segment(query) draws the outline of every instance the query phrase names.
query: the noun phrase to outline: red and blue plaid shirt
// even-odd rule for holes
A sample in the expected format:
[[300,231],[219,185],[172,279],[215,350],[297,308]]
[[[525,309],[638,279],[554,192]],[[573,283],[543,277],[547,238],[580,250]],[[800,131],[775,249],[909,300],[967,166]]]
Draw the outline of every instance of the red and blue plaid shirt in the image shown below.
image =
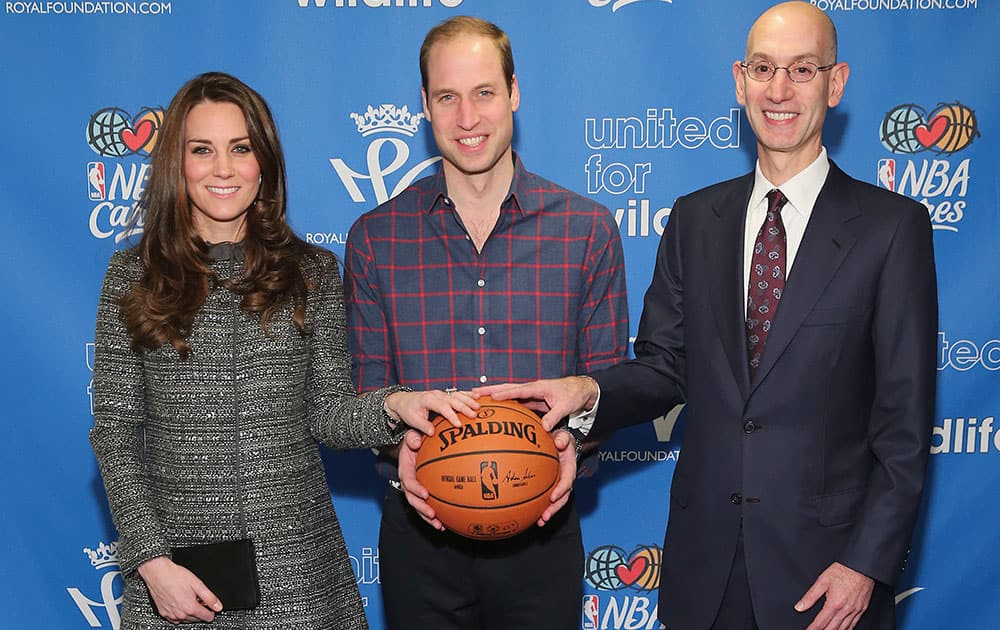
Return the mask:
[[623,252],[617,227],[607,208],[526,171],[516,155],[514,176],[496,226],[479,253],[468,236],[449,197],[442,172],[417,181],[398,196],[360,217],[351,230],[346,244],[345,282],[349,345],[353,358],[353,377],[361,393],[397,383],[419,390],[527,381],[582,373],[606,367],[627,358],[628,320]]

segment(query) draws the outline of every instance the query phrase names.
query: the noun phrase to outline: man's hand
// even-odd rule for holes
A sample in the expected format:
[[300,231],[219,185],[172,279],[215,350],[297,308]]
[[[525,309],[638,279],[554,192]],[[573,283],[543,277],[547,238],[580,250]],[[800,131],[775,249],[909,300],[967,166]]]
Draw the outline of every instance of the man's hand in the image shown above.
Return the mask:
[[551,435],[557,449],[559,458],[559,477],[550,498],[551,505],[547,507],[537,522],[538,527],[543,526],[561,509],[565,506],[569,499],[577,473],[577,464],[576,439],[566,430],[557,430]]
[[137,570],[145,582],[158,611],[162,617],[173,624],[201,622],[211,623],[215,619],[215,614],[223,609],[221,602],[204,584],[201,580],[186,568],[175,563],[168,556],[158,556],[142,563]]
[[412,430],[406,433],[399,447],[398,462],[398,473],[401,485],[408,503],[415,509],[423,520],[436,529],[440,531],[445,529],[442,523],[438,520],[432,507],[426,502],[429,492],[416,480],[416,456],[425,437],[420,433]]
[[421,392],[409,392],[397,391],[386,397],[384,405],[386,411],[393,420],[400,421],[426,435],[433,435],[434,429],[430,419],[433,415],[441,415],[456,427],[462,426],[457,413],[473,418],[480,406],[473,395],[464,391],[453,391],[429,390]]
[[517,399],[528,407],[543,414],[542,421],[546,430],[551,431],[567,416],[591,409],[596,403],[599,392],[597,384],[592,378],[584,376],[570,376],[565,378],[541,380],[529,383],[515,384],[502,384],[472,389],[473,395],[489,395],[495,400],[504,400]]
[[822,608],[807,630],[851,630],[856,626],[863,613],[867,610],[874,587],[873,579],[846,566],[835,562],[823,572],[795,606],[795,610],[801,613],[811,608],[824,594],[826,599]]

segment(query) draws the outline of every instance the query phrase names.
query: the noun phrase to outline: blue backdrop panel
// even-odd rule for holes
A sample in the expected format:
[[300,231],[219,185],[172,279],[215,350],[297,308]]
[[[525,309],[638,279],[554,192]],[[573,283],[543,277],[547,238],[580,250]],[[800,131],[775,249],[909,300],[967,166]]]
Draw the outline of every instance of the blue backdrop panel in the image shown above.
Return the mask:
[[[754,136],[735,101],[731,65],[742,56],[746,29],[768,2],[749,0],[324,0],[4,1],[0,9],[0,74],[6,96],[0,106],[0,140],[8,155],[0,172],[0,255],[9,273],[1,323],[8,332],[2,374],[5,422],[0,423],[2,510],[0,529],[9,556],[0,587],[8,599],[5,626],[32,628],[117,628],[122,585],[116,562],[115,535],[89,444],[93,324],[99,287],[110,253],[129,242],[124,230],[147,181],[149,156],[163,109],[182,82],[205,70],[231,71],[259,90],[275,110],[287,154],[292,222],[302,236],[339,254],[353,219],[435,167],[437,153],[421,112],[417,51],[430,26],[460,12],[482,16],[504,26],[513,41],[522,97],[514,141],[527,167],[606,204],[618,219],[625,248],[634,331],[660,233],[676,196],[753,168]],[[996,149],[1000,70],[994,42],[1000,7],[980,0],[814,0],[839,26],[841,55],[852,67],[845,100],[829,116],[824,140],[834,160],[850,173],[924,202],[933,221],[940,287],[939,394],[926,505],[897,598],[903,629],[994,627],[999,619],[995,488],[1000,480],[998,269],[995,256],[1000,238],[1000,169]],[[670,478],[683,449],[684,413],[679,409],[656,422],[623,431],[602,446],[599,474],[578,484],[588,561],[579,628],[656,628],[656,594]],[[377,536],[382,486],[367,452],[327,453],[329,481],[373,629],[382,628]],[[403,121],[394,129],[368,128],[384,114]]]

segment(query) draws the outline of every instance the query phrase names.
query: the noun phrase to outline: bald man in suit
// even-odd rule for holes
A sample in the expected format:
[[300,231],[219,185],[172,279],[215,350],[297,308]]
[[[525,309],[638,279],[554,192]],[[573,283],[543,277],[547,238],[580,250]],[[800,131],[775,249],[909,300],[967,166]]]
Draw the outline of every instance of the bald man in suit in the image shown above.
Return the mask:
[[660,591],[659,617],[670,630],[893,628],[895,582],[904,564],[922,494],[935,400],[937,305],[932,232],[926,209],[914,201],[849,177],[829,159],[821,139],[826,111],[842,100],[850,71],[837,57],[836,30],[827,15],[806,2],[785,2],[765,11],[750,29],[744,58],[732,64],[736,93],[757,138],[758,161],[753,172],[677,199],[663,235],[635,344],[636,359],[589,375],[482,389],[497,398],[521,398],[543,410],[549,427],[572,412],[599,406],[589,434],[595,437],[661,415],[681,401],[687,404],[688,423],[671,490]]

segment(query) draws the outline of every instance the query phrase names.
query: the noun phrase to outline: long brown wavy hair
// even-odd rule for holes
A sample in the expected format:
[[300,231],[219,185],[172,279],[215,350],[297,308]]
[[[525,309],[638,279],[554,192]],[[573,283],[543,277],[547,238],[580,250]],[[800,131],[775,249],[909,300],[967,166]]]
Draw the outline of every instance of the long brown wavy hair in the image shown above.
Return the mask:
[[[122,317],[136,351],[154,349],[169,342],[185,360],[191,351],[187,341],[196,315],[211,290],[222,284],[241,295],[241,309],[258,315],[265,331],[272,316],[282,307],[291,303],[293,320],[299,331],[305,335],[305,305],[309,285],[300,264],[309,247],[293,233],[286,219],[286,174],[282,148],[270,108],[258,93],[233,76],[215,71],[197,76],[182,86],[167,108],[152,157],[151,174],[141,202],[145,220],[144,232],[137,248],[143,264],[142,278],[120,301]],[[185,150],[185,124],[192,107],[205,102],[236,104],[245,117],[251,148],[260,166],[261,180],[258,196],[246,213],[243,276],[234,280],[220,281],[210,266],[207,243],[196,232],[183,169]]]

